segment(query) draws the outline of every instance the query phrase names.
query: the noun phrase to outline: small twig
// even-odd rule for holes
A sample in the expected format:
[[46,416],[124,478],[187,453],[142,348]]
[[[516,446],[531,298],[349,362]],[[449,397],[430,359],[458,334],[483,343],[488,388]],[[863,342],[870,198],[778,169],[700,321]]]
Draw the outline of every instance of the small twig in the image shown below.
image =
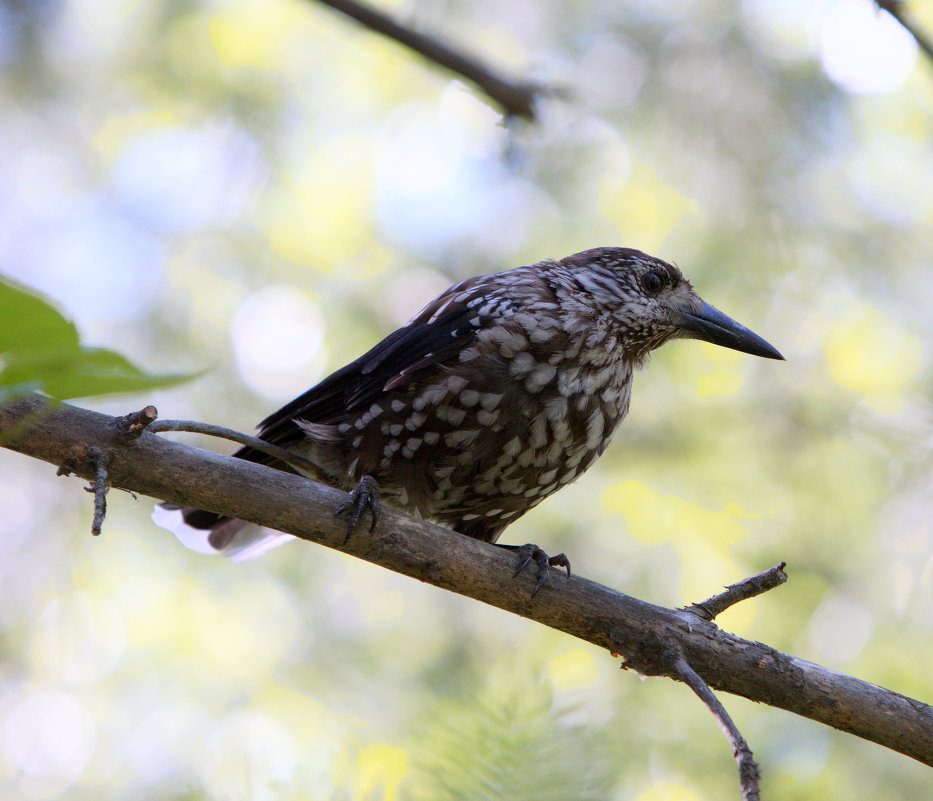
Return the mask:
[[724,707],[706,683],[679,653],[671,662],[670,666],[673,675],[689,686],[708,708],[729,741],[738,767],[742,797],[743,801],[760,801],[760,773],[758,765],[755,761],[751,749]]
[[194,421],[172,420],[158,420],[148,425],[148,432],[157,433],[176,431],[202,434],[230,440],[249,447],[273,457],[289,465],[302,474],[314,477],[320,476],[320,469],[312,463],[289,450],[274,445],[261,439],[224,427]]
[[124,433],[130,434],[136,436],[143,430],[152,424],[158,417],[158,412],[155,406],[149,405],[140,410],[117,418],[116,419],[118,425]]
[[784,571],[787,562],[783,562],[767,570],[726,587],[724,591],[701,602],[692,604],[684,610],[693,613],[706,620],[711,621],[717,616],[733,605],[761,594],[786,582],[788,577]]
[[93,484],[85,489],[89,492],[93,492],[95,497],[94,516],[91,532],[93,536],[99,536],[106,513],[106,497],[109,486],[107,469],[109,460],[101,450],[91,447],[87,451],[88,461],[93,461],[95,466],[95,479]]
[[322,3],[354,19],[361,24],[406,46],[433,62],[458,74],[475,84],[502,108],[508,117],[517,116],[534,122],[536,97],[550,92],[546,87],[530,82],[518,82],[507,79],[479,60],[435,38],[403,26],[387,15],[352,0],[318,0]]
[[876,0],[877,7],[891,15],[914,39],[919,47],[933,63],[933,42],[908,16],[906,10],[906,3],[901,0]]
[[94,466],[94,482],[84,490],[95,495],[94,515],[91,532],[93,536],[99,536],[106,513],[106,496],[109,488],[108,469],[109,458],[101,449],[94,447],[85,448],[81,447],[59,464],[56,476],[68,476],[73,472],[79,472],[81,466],[91,462]]

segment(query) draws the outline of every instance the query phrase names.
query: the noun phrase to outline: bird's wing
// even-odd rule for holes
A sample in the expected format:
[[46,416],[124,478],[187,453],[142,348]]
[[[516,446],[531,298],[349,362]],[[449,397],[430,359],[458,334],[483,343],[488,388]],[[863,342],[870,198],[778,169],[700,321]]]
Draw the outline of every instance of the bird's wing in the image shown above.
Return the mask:
[[[361,357],[332,374],[308,391],[262,421],[259,427],[262,439],[285,448],[308,435],[295,423],[296,419],[322,424],[334,423],[342,420],[348,411],[367,408],[374,403],[380,403],[384,392],[408,382],[428,369],[441,365],[455,357],[475,339],[478,332],[503,310],[501,303],[494,310],[483,307],[483,284],[490,276],[480,276],[455,285],[426,306],[411,322],[391,334]],[[244,450],[236,455],[258,461],[274,461]],[[513,308],[521,304],[511,299],[505,302]]]

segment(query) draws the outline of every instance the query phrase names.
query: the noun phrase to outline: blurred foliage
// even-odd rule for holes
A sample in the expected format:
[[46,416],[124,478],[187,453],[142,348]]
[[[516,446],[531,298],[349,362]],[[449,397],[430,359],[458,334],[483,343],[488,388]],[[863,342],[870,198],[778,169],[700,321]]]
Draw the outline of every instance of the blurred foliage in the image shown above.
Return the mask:
[[190,380],[193,376],[150,376],[116,353],[107,349],[82,347],[75,327],[50,305],[37,296],[0,280],[0,319],[5,320],[0,332],[0,400],[5,400],[27,392],[38,391],[57,399],[146,391]]
[[[788,357],[781,365],[686,341],[662,349],[636,383],[631,414],[597,467],[508,529],[505,540],[567,551],[579,573],[662,605],[683,605],[784,559],[790,583],[723,616],[725,628],[930,702],[933,688],[933,428],[930,294],[933,289],[931,71],[899,28],[866,0],[788,3],[765,0],[637,0],[624,4],[397,0],[385,4],[405,20],[457,42],[521,77],[569,89],[569,98],[543,101],[538,125],[506,125],[471,87],[312,2],[292,0],[110,0],[7,1],[0,12],[0,274],[52,299],[64,316],[29,295],[29,314],[2,309],[0,343],[65,343],[118,351],[154,375],[205,372],[190,385],[148,391],[131,405],[153,402],[164,413],[248,429],[278,405],[368,348],[454,280],[605,244],[639,247],[678,263],[706,299],[769,339]],[[714,722],[686,688],[665,680],[638,681],[603,653],[536,625],[321,549],[296,543],[240,566],[190,553],[149,523],[149,503],[113,494],[103,537],[90,539],[88,496],[38,462],[0,451],[0,798],[357,799],[538,798],[686,801],[737,797],[734,762]],[[761,759],[767,798],[900,800],[929,795],[929,768],[784,712],[726,697],[724,701]],[[47,391],[82,395],[93,387],[62,376]],[[931,4],[910,3],[921,25],[933,30]],[[97,355],[86,366],[124,367],[119,357]],[[96,408],[122,415],[127,403],[99,400]]]

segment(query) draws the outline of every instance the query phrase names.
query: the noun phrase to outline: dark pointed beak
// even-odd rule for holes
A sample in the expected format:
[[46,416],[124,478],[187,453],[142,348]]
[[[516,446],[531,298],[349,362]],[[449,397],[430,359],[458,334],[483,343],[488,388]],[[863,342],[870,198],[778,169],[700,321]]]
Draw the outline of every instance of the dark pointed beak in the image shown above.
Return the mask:
[[704,301],[699,311],[689,310],[682,310],[681,328],[687,337],[702,340],[725,347],[761,357],[780,360],[785,359],[775,348],[762,338]]

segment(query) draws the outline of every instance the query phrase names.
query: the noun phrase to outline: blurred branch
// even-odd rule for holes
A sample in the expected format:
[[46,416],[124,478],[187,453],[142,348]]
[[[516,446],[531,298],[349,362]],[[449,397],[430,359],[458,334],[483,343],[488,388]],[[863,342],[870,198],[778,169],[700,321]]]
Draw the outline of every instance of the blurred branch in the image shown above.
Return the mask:
[[906,13],[906,3],[902,0],[875,0],[878,8],[888,13],[909,32],[919,47],[932,62],[933,60],[933,42]]
[[[109,485],[174,503],[234,516],[345,552],[403,574],[539,622],[625,656],[623,666],[643,673],[687,680],[670,656],[676,653],[710,687],[790,711],[882,745],[933,767],[933,708],[921,702],[733,635],[690,612],[654,606],[583,578],[555,574],[536,597],[531,599],[532,575],[513,580],[514,556],[509,552],[385,507],[373,534],[357,530],[344,547],[346,524],[333,516],[347,494],[296,475],[163,439],[143,428],[130,437],[120,419],[67,405],[56,405],[40,396],[28,396],[0,407],[0,440],[6,448],[59,465],[94,448],[107,455]],[[95,479],[96,465],[76,459],[76,474]]]
[[478,59],[438,39],[403,26],[387,15],[352,0],[317,0],[322,3],[354,19],[363,25],[406,46],[431,61],[459,75],[473,83],[502,108],[507,117],[517,116],[534,121],[536,96],[548,93],[547,87],[530,82],[514,81],[506,78]]

